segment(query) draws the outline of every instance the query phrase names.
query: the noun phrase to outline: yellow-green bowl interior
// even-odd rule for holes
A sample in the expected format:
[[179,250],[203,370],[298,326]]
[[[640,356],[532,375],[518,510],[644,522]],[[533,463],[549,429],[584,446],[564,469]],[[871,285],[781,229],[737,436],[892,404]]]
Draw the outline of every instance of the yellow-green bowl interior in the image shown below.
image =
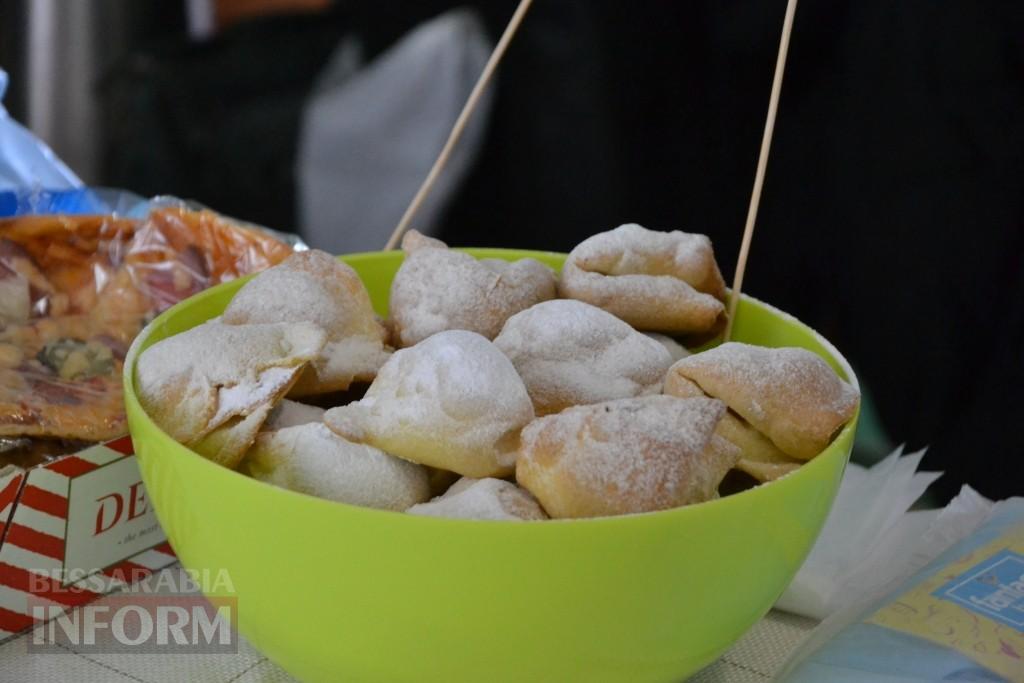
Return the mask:
[[[769,609],[799,568],[828,514],[853,443],[856,417],[822,454],[782,480],[707,503],[654,513],[598,519],[519,523],[426,518],[339,504],[276,488],[213,464],[168,437],[141,408],[133,386],[137,354],[152,344],[219,315],[245,280],[237,280],[200,293],[160,315],[139,335],[125,363],[124,384],[128,421],[146,488],[162,525],[184,566],[197,572],[208,596],[237,598],[237,627],[263,652],[302,680],[403,681],[678,681],[714,660]],[[809,327],[771,307],[744,296],[734,326],[733,339],[769,346],[801,346],[818,354],[849,381],[857,382],[844,358]],[[362,276],[378,313],[385,316],[390,283],[402,260],[400,251],[342,256]],[[558,269],[565,255],[514,250],[471,249],[472,255],[511,260],[530,256]]]

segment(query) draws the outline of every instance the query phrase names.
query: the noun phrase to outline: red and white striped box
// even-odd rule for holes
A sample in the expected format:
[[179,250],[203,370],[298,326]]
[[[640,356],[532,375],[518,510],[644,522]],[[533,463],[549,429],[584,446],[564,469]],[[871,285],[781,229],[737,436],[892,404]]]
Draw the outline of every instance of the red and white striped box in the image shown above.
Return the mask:
[[24,478],[24,472],[12,466],[0,470],[0,546],[5,536],[5,531],[13,509]]
[[0,642],[34,626],[30,605],[45,602],[66,611],[139,580],[177,561],[145,495],[129,436],[58,459],[26,471],[16,469],[0,471]]

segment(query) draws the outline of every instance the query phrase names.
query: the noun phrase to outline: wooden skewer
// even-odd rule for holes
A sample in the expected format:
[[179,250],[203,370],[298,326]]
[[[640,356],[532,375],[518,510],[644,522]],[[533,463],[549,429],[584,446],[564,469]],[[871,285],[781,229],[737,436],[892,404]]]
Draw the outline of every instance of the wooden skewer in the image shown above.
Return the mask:
[[521,0],[489,58],[478,80],[474,86],[451,131],[448,138],[439,155],[386,244],[384,250],[392,250],[396,248],[405,232],[409,229],[412,220],[431,190],[437,179],[447,163],[452,151],[460,138],[481,97],[529,8],[534,0]]
[[724,341],[729,341],[741,293],[746,264],[748,257],[763,185],[781,91],[786,60],[797,0],[788,0],[782,30],[767,114],[753,188],[730,296],[728,304],[728,318],[724,336]]

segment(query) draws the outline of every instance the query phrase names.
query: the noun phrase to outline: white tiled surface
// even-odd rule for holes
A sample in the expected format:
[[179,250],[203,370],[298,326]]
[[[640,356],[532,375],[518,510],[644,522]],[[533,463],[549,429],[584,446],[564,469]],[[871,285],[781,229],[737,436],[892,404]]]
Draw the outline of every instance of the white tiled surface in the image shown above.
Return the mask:
[[[293,679],[242,639],[237,653],[227,654],[164,655],[140,654],[83,654],[69,650],[62,654],[27,654],[27,639],[23,636],[0,645],[0,680],[33,682],[119,683],[291,683]],[[811,620],[773,611],[717,662],[690,679],[689,683],[761,683],[769,681],[791,652],[804,640],[816,623]],[[158,586],[173,585],[154,576]],[[179,572],[176,567],[164,571]]]

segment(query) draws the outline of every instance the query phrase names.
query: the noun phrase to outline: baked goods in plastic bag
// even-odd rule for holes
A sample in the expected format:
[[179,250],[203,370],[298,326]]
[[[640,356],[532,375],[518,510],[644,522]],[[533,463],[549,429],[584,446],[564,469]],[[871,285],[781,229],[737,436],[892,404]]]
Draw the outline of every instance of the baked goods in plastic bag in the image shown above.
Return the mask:
[[234,223],[209,210],[194,210],[164,201],[139,217],[105,214],[71,215],[60,214],[22,215],[0,219],[0,373],[0,457],[10,460],[32,451],[25,465],[78,448],[85,442],[108,440],[126,434],[120,376],[124,357],[134,336],[157,314],[181,300],[208,287],[277,264],[293,252],[291,246],[268,232]]

